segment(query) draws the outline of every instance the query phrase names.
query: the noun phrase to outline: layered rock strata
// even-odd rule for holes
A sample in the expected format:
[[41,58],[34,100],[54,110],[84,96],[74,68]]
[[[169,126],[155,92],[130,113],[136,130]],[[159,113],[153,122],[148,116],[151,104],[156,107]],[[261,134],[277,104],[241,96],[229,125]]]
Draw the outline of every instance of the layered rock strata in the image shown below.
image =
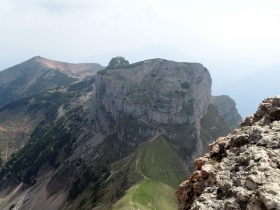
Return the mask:
[[[200,121],[206,113],[211,100],[211,77],[208,71],[202,64],[196,63],[181,63],[159,59],[152,59],[133,64],[128,64],[106,69],[100,74],[96,76],[96,117],[100,123],[101,127],[108,133],[113,133],[117,132],[120,140],[126,139],[126,144],[136,148],[143,140],[159,133],[163,134],[176,141],[181,142],[184,148],[188,148],[189,152],[182,151],[182,159],[186,162],[193,161],[194,158],[202,154],[202,143],[200,137]],[[123,123],[130,120],[129,124]],[[136,122],[137,126],[133,126]]]
[[246,118],[241,124],[241,128],[235,130],[226,137],[221,137],[209,145],[210,152],[195,160],[196,171],[191,176],[188,180],[182,183],[176,193],[179,203],[178,209],[181,210],[191,209],[195,210],[202,209],[207,209],[211,210],[218,209],[246,209],[250,210],[275,209],[280,209],[280,137],[279,133],[280,129],[280,95],[273,98],[268,98],[263,100],[255,114]]
[[110,112],[115,120],[122,114],[142,119],[153,124],[180,124],[187,123],[191,124],[196,122],[204,116],[211,101],[211,77],[207,69],[204,68],[203,65],[196,63],[179,63],[158,59],[160,60],[146,61],[137,65],[125,67],[108,71],[104,76],[97,75],[96,80],[97,99],[99,103],[99,107],[103,107],[109,114]]

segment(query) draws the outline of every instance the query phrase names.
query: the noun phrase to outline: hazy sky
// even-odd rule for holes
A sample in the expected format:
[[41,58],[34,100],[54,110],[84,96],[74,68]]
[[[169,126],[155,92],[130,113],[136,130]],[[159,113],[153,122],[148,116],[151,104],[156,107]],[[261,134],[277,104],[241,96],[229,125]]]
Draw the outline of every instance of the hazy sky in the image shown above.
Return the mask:
[[265,66],[280,63],[280,0],[274,0],[162,0],[41,0],[0,0],[0,66],[1,70],[37,55],[56,60],[71,62],[80,62],[91,56],[113,52],[128,51],[155,44],[171,46],[199,60],[203,57],[219,59],[234,59],[252,65]]

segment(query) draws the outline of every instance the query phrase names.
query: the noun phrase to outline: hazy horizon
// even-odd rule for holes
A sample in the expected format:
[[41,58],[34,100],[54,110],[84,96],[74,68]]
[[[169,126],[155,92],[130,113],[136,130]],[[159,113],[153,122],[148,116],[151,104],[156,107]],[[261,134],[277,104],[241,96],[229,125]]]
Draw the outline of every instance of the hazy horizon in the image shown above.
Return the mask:
[[[208,1],[204,0],[191,1],[187,0],[172,1],[168,0],[133,1],[123,0],[93,0],[82,0],[78,1],[72,0],[26,0],[22,1],[10,0],[2,0],[0,11],[0,28],[2,32],[0,42],[1,51],[0,56],[0,69],[2,70],[37,55],[51,59],[74,63],[86,61],[91,57],[126,51],[132,51],[154,45],[164,45],[175,49],[192,57],[197,61],[203,62],[203,58],[210,59],[230,59],[250,65],[257,69],[265,68],[280,63],[278,56],[280,52],[280,29],[279,25],[280,13],[280,1],[262,1],[258,0],[242,1],[235,1],[231,0],[226,2],[219,0]],[[94,60],[89,62],[100,62]]]

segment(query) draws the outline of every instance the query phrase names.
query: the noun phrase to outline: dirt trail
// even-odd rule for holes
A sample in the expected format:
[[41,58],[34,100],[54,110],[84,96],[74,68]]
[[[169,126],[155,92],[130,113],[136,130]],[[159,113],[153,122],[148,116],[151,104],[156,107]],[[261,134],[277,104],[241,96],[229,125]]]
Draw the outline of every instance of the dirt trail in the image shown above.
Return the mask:
[[139,120],[150,126],[154,127],[155,126],[151,124],[144,120],[143,117],[140,119]]
[[159,136],[163,134],[161,133],[157,133],[153,138],[148,141],[151,142]]

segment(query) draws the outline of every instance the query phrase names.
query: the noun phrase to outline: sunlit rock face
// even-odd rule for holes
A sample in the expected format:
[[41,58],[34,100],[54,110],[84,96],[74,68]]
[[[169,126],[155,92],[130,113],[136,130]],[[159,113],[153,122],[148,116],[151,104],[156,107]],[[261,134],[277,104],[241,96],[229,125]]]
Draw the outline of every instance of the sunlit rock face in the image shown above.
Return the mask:
[[255,210],[268,209],[280,209],[280,195],[279,191],[280,185],[280,139],[279,135],[280,127],[280,95],[274,98],[268,98],[263,100],[255,114],[246,118],[241,124],[241,128],[235,130],[226,137],[221,137],[209,145],[210,152],[195,160],[196,170],[188,180],[182,183],[176,193],[179,203],[178,210],[194,209],[210,209],[214,210],[219,209],[244,209]]

